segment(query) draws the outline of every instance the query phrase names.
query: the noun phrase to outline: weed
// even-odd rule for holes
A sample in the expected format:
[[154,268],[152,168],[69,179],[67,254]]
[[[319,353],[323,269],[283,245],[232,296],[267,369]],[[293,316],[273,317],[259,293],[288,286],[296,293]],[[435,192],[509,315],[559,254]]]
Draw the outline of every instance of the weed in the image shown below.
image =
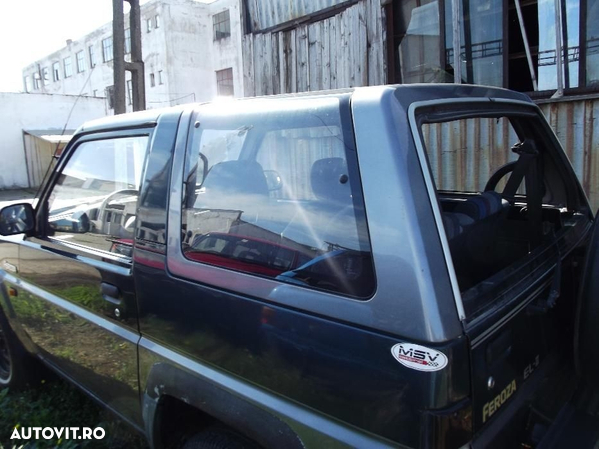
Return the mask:
[[[63,381],[58,380],[50,382],[44,382],[35,388],[22,391],[14,391],[7,389],[0,390],[0,449],[34,449],[57,448],[64,449],[87,448],[125,448],[140,449],[145,447],[145,441],[125,424],[110,415],[77,389]],[[11,436],[15,427],[19,428],[24,427],[102,427],[105,431],[105,438],[101,440],[47,440],[43,439],[35,440],[11,440]]]

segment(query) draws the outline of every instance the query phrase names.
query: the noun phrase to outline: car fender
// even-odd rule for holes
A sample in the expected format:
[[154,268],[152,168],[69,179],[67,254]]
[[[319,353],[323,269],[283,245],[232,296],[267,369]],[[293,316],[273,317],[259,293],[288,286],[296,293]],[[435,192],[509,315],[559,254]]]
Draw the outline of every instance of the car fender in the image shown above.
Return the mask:
[[157,425],[159,417],[159,403],[167,396],[180,400],[215,418],[230,427],[265,447],[284,447],[292,449],[304,447],[299,437],[285,422],[258,406],[240,398],[233,393],[195,374],[165,362],[159,362],[152,365],[148,374],[142,398],[142,410],[146,433],[151,447],[160,447],[159,429]]

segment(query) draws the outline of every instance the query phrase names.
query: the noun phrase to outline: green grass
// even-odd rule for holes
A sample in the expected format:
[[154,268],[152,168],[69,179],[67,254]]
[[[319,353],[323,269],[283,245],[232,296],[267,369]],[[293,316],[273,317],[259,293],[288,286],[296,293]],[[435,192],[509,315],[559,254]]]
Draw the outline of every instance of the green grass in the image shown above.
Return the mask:
[[[66,449],[77,448],[124,448],[140,449],[146,446],[145,441],[125,423],[120,421],[108,412],[102,408],[73,386],[61,380],[55,380],[47,382],[42,382],[38,387],[20,391],[14,391],[7,389],[0,390],[0,449],[21,448],[29,449],[40,448],[62,448]],[[43,439],[35,440],[10,440],[14,427],[102,427],[105,431],[105,438],[101,440],[47,440]]]

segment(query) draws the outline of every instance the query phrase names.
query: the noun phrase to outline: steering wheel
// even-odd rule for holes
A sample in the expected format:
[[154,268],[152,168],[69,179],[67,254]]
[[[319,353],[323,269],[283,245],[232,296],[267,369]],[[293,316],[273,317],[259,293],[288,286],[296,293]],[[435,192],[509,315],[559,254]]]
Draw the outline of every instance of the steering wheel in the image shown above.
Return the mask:
[[500,180],[508,174],[513,172],[516,167],[517,161],[513,161],[504,165],[495,171],[492,175],[487,182],[485,186],[484,191],[495,191],[496,188]]

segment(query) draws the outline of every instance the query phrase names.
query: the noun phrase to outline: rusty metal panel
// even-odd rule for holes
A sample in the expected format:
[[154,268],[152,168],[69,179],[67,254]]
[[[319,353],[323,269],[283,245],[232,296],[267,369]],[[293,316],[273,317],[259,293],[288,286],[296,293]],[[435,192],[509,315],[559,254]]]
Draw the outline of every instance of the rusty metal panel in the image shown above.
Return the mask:
[[586,98],[584,99],[577,99],[542,102],[539,106],[559,139],[588,197],[592,207],[596,211],[599,207],[599,124],[596,119],[599,113],[599,98]]
[[300,19],[311,14],[315,14],[327,9],[346,3],[351,3],[356,0],[298,0],[294,1],[284,0],[247,0],[247,6],[251,23],[251,31],[256,32],[272,28],[285,23]]
[[452,191],[483,191],[486,183],[490,176],[500,167],[509,161],[515,160],[515,155],[508,149],[519,140],[507,119],[480,118],[476,119],[459,120],[436,124],[423,124],[422,131],[432,172],[438,189]]
[[[486,181],[497,168],[515,159],[515,155],[508,149],[519,140],[506,119],[472,119],[447,123],[423,126],[423,134],[432,171],[438,188],[444,190],[469,191],[482,191]],[[596,119],[599,113],[599,98],[551,101],[543,102],[539,106],[556,134],[580,181],[594,210],[599,209],[599,124]]]

